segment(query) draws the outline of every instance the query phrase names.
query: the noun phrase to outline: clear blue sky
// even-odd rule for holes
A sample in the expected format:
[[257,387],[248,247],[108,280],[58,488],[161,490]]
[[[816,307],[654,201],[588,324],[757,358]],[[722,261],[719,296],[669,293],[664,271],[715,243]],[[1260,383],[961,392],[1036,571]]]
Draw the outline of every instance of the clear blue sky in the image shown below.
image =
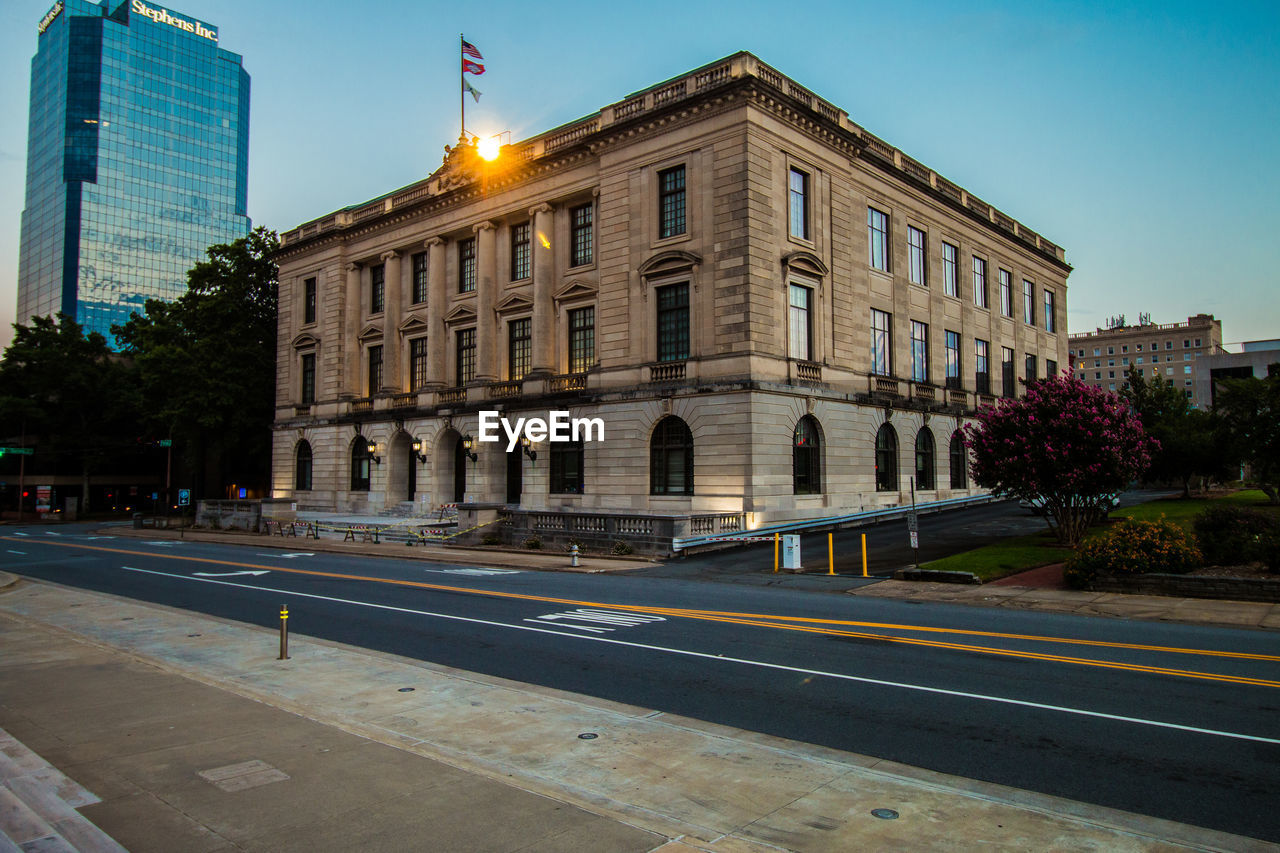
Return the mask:
[[[1149,311],[1156,322],[1175,322],[1202,310],[1220,317],[1227,342],[1280,337],[1280,8],[1273,2],[1011,2],[904,0],[894,3],[634,2],[342,3],[325,0],[176,0],[172,8],[217,25],[222,47],[241,54],[252,79],[249,212],[255,223],[283,229],[413,182],[432,171],[458,134],[458,33],[482,50],[489,71],[474,82],[485,95],[468,114],[469,128],[511,131],[516,140],[587,114],[630,93],[742,49],[750,51],[850,114],[852,119],[1064,247],[1075,270],[1069,280],[1069,329],[1088,332],[1113,314]],[[36,50],[36,26],[53,0],[4,0],[0,10],[0,271],[0,346],[8,343],[16,305],[17,250],[23,197],[30,59]]]

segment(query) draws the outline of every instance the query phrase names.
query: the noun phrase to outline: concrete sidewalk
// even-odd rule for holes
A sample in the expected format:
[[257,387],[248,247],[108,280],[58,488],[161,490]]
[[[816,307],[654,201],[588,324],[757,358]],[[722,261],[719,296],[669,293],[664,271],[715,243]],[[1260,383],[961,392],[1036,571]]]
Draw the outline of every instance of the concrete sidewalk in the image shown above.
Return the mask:
[[[0,591],[0,725],[103,800],[80,811],[131,850],[245,850],[714,851],[963,849],[1144,850],[1264,850],[1261,842],[700,722],[298,636],[294,636],[289,661],[277,661],[274,631],[44,583],[19,581]],[[872,809],[895,809],[898,819],[877,819]]]

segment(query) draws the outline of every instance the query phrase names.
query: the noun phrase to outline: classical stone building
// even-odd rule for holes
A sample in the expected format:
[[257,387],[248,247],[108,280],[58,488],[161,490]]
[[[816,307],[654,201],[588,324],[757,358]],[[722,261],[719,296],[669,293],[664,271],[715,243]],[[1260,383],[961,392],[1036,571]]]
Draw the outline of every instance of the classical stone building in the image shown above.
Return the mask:
[[[307,223],[282,237],[274,492],[307,507],[373,513],[410,501],[419,510],[456,502],[506,504],[534,528],[642,535],[656,518],[675,517],[694,533],[849,513],[908,502],[913,477],[919,502],[972,494],[963,448],[953,434],[978,405],[1017,393],[1021,378],[1050,374],[1068,363],[1064,250],[850,121],[848,115],[747,53],[739,53],[618,101],[587,117],[501,149],[498,158],[484,161],[470,143],[448,149],[442,168],[421,182]],[[604,422],[603,441],[535,443],[526,449],[479,441],[481,411],[516,419],[563,411]]]
[[1069,339],[1072,367],[1078,378],[1091,385],[1117,392],[1125,386],[1125,373],[1132,365],[1149,378],[1159,377],[1173,383],[1197,406],[1201,402],[1195,395],[1196,384],[1201,375],[1201,359],[1223,353],[1221,322],[1209,314],[1198,314],[1180,323],[1154,324],[1144,314],[1137,325],[1128,325],[1122,316],[1109,328],[1071,335]]

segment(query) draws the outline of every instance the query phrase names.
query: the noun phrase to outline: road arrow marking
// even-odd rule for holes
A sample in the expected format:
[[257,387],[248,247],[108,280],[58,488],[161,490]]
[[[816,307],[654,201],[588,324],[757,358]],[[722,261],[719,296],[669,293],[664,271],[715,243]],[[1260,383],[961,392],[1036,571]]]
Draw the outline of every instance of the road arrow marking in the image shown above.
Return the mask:
[[256,576],[268,574],[268,571],[257,571],[249,570],[247,571],[238,571],[226,573],[192,573],[196,576],[205,577],[225,577],[247,575],[252,575]]
[[456,568],[452,569],[425,569],[426,572],[473,576],[490,576],[512,574],[520,573],[520,570],[516,570],[489,568]]
[[315,556],[315,554],[310,552],[284,553],[285,554],[271,553],[265,553],[259,552],[257,556],[269,557],[290,558]]

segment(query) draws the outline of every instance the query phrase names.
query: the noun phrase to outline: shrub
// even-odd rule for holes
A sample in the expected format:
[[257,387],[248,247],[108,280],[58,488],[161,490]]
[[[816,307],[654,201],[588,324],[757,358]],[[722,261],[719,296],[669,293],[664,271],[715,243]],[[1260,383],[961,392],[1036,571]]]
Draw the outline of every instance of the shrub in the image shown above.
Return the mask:
[[1208,565],[1235,565],[1264,559],[1262,539],[1269,533],[1273,536],[1280,535],[1280,520],[1255,510],[1225,504],[1207,508],[1196,517],[1193,524],[1196,537]]
[[524,547],[531,550],[541,549],[542,545],[542,541],[539,536],[534,535],[525,539],[523,543]]
[[502,537],[492,534],[486,534],[481,539],[481,545],[487,546],[502,545]]
[[1260,535],[1258,543],[1258,559],[1262,561],[1271,572],[1280,572],[1280,525]]
[[634,554],[634,548],[627,542],[623,540],[616,540],[611,550],[611,554],[618,556],[626,556]]
[[1179,526],[1162,518],[1156,521],[1139,521],[1127,519],[1106,533],[1083,543],[1067,562],[1063,578],[1073,587],[1082,588],[1099,575],[1121,575],[1155,573],[1186,573],[1202,564],[1203,558],[1190,536]]

